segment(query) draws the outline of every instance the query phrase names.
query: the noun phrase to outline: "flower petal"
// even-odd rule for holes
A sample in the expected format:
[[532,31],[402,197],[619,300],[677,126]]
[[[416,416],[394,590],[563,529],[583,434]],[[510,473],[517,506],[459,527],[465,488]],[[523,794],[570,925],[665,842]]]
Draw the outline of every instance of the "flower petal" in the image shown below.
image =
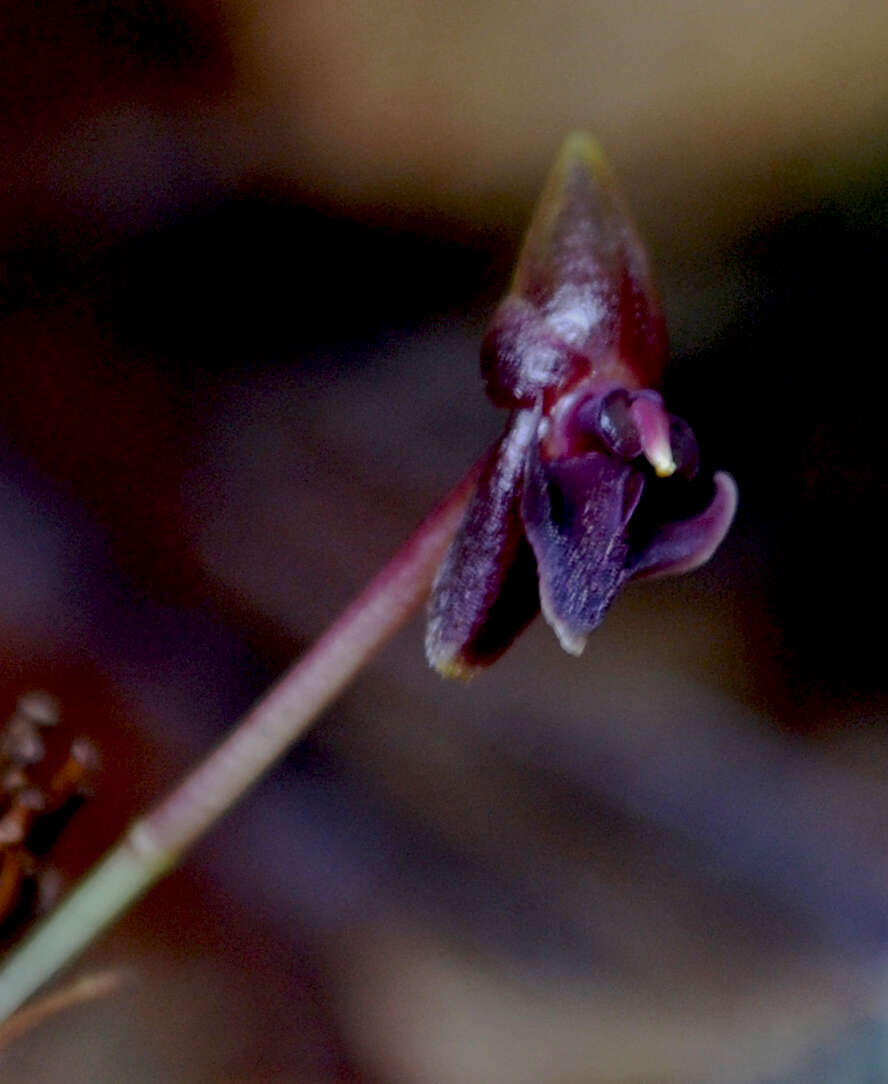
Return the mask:
[[631,579],[679,574],[693,570],[709,560],[726,535],[732,521],[737,506],[737,487],[732,477],[724,472],[716,472],[714,479],[715,492],[708,506],[696,516],[682,521],[668,523],[658,529],[652,538],[637,555],[630,560],[628,572]]
[[541,606],[545,616],[567,652],[580,654],[587,636],[599,623],[625,578],[624,568],[628,554],[627,525],[640,499],[644,483],[643,474],[628,464],[596,451],[560,461],[543,462],[535,445],[528,452],[522,509],[525,528],[537,562]]
[[534,411],[517,411],[487,463],[458,532],[437,575],[430,600],[426,638],[426,652],[429,662],[445,676],[469,677],[478,668],[491,663],[501,655],[539,610],[535,560],[524,535],[520,512],[521,493],[527,449],[536,436],[539,414]]

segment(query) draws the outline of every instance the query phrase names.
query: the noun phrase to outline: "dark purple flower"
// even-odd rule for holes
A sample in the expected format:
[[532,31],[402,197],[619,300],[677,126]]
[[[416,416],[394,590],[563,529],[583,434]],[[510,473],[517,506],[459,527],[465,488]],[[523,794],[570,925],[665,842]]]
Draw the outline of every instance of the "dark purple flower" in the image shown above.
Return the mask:
[[666,354],[665,328],[643,252],[599,148],[588,136],[574,135],[565,143],[529,229],[512,288],[495,313],[482,346],[482,366],[489,398],[512,411],[505,432],[490,453],[462,523],[437,576],[430,601],[426,647],[430,662],[445,675],[466,676],[497,658],[541,608],[566,651],[578,654],[622,585],[631,579],[689,571],[708,559],[723,539],[736,507],[736,487],[729,475],[719,472],[700,498],[698,443],[687,423],[667,411],[660,395],[650,387],[658,384]]

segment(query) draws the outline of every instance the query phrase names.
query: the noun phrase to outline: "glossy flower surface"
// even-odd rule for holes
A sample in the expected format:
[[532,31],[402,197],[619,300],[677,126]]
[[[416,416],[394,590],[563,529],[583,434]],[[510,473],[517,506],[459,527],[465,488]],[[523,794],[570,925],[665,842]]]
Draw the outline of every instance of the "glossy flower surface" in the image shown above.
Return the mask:
[[716,473],[701,502],[697,442],[688,424],[668,412],[657,390],[666,354],[665,328],[643,251],[601,152],[590,138],[577,134],[566,140],[528,231],[511,290],[495,312],[482,347],[482,366],[489,398],[512,411],[505,432],[489,454],[461,526],[438,573],[430,601],[426,646],[429,662],[445,675],[466,676],[497,659],[541,608],[565,649],[577,655],[622,586],[630,579],[689,571],[710,558],[728,530],[736,505],[736,487],[728,474]]

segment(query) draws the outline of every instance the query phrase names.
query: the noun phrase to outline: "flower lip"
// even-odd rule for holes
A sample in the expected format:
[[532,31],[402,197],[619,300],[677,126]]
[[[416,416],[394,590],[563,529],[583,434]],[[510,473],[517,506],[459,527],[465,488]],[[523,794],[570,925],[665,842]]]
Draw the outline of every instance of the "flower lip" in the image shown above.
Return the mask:
[[701,510],[687,518],[663,520],[641,547],[633,547],[626,572],[629,579],[656,578],[687,573],[694,570],[709,560],[723,540],[735,515],[738,501],[737,485],[731,475],[718,470],[713,477],[713,491],[708,501]]

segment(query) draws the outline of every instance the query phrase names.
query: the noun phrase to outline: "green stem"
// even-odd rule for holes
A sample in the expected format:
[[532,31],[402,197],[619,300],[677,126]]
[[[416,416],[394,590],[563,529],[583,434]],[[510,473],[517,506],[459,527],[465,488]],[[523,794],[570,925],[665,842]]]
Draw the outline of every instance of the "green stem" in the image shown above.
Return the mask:
[[151,810],[134,822],[108,853],[10,955],[0,971],[0,1021],[6,1018],[58,970],[70,962],[122,912],[176,865],[182,856],[300,736],[421,605],[460,519],[480,467],[480,462],[425,520],[407,542],[303,658],[296,662],[267,692],[216,749]]

